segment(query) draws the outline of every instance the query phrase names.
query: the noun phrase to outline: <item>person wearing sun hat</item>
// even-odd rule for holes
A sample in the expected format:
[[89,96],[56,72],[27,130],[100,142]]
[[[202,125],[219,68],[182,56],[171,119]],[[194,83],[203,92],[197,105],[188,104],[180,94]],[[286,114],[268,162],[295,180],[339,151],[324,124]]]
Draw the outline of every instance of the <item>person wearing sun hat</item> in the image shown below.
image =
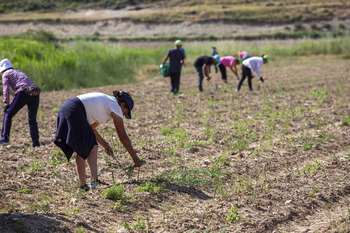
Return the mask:
[[94,189],[100,182],[97,175],[97,160],[98,144],[103,146],[105,153],[115,159],[113,150],[106,140],[100,135],[96,129],[99,124],[104,123],[112,119],[120,141],[126,149],[132,158],[136,167],[141,167],[143,164],[136,154],[125,130],[123,118],[131,119],[131,112],[134,106],[134,102],[132,98],[127,92],[119,91],[114,91],[112,96],[97,92],[83,94],[69,99],[63,103],[59,110],[57,118],[57,124],[54,142],[64,153],[69,161],[73,153],[77,152],[76,161],[76,168],[80,184],[79,188],[86,191],[90,189],[86,184],[85,169],[85,162],[86,160],[90,170],[91,184],[91,189]]
[[[3,93],[4,99],[3,101],[5,105],[4,111],[4,115],[3,124],[0,141],[0,144],[10,145],[10,134],[12,122],[12,118],[16,115],[18,111],[22,109],[26,104],[28,108],[28,118],[31,140],[32,138],[32,147],[40,147],[39,138],[39,134],[37,122],[36,118],[39,106],[40,98],[40,94],[41,90],[24,72],[14,69],[9,59],[4,59],[0,61],[0,72],[2,73]],[[10,90],[14,91],[14,96],[12,101],[10,103]]]
[[246,77],[248,78],[248,84],[250,91],[253,91],[252,86],[252,81],[251,83],[252,77],[252,72],[255,72],[258,76],[261,82],[264,82],[264,80],[259,70],[262,65],[268,63],[270,58],[269,57],[269,56],[264,54],[260,57],[254,57],[254,56],[244,60],[242,63],[242,76],[240,80],[237,89],[234,91],[238,92],[239,91],[242,84]]
[[181,70],[182,66],[184,63],[185,56],[185,52],[181,50],[182,46],[182,41],[180,40],[176,40],[175,43],[175,48],[169,49],[161,64],[160,63],[160,68],[162,68],[169,58],[170,60],[169,65],[168,70],[169,68],[169,72],[171,88],[170,92],[173,94],[177,94],[179,90],[180,86],[180,82]]
[[209,75],[209,67],[214,64],[215,65],[219,65],[220,63],[220,57],[217,55],[216,55],[212,57],[210,56],[201,56],[196,59],[194,63],[194,66],[196,70],[198,77],[198,89],[201,93],[203,91],[202,82],[205,75],[205,77],[207,77],[208,82],[211,78]]

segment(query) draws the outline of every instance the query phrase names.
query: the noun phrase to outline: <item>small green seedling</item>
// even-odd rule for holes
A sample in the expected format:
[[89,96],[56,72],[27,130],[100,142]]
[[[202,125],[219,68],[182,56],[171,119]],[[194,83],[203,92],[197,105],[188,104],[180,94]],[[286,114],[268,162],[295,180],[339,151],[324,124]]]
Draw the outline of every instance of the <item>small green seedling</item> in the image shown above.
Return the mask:
[[226,219],[226,221],[234,222],[238,222],[243,219],[245,218],[243,216],[239,216],[238,212],[238,208],[236,207],[232,207],[230,210]]
[[27,194],[31,193],[31,190],[28,188],[26,187],[22,189],[17,189],[16,192],[19,193],[23,193]]

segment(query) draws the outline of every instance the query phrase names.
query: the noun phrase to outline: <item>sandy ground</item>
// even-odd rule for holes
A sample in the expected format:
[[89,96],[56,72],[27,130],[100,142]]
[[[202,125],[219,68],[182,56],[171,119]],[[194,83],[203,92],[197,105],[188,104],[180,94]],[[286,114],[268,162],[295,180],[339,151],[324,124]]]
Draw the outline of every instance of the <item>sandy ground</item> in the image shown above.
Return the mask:
[[[14,119],[10,147],[0,146],[0,232],[203,232],[350,232],[349,206],[350,202],[350,127],[341,125],[343,119],[350,114],[349,61],[333,57],[315,57],[309,58],[294,57],[289,59],[275,58],[261,69],[266,83],[253,79],[253,93],[244,85],[239,93],[234,92],[237,82],[230,73],[229,84],[223,85],[218,74],[212,74],[211,82],[205,81],[204,92],[198,94],[196,86],[197,77],[191,67],[187,67],[181,79],[181,91],[176,97],[169,94],[169,79],[159,77],[134,85],[110,86],[90,89],[42,93],[38,119],[42,147],[31,149],[25,108]],[[82,93],[98,91],[108,94],[121,89],[130,92],[136,101],[132,120],[125,121],[127,131],[137,152],[147,163],[142,167],[138,179],[136,171],[130,178],[126,178],[118,165],[105,160],[101,147],[98,154],[99,178],[110,185],[114,183],[124,185],[125,194],[135,196],[118,207],[111,208],[117,201],[108,199],[101,193],[108,188],[103,184],[95,190],[84,193],[77,192],[77,182],[74,159],[67,163],[52,142],[55,131],[57,110],[66,99]],[[111,122],[97,127],[99,131],[113,147],[123,168],[133,164],[119,142]],[[158,193],[136,191],[138,187],[148,181],[161,185],[166,188]],[[168,135],[162,133],[167,127],[178,134]],[[237,207],[237,213],[228,214],[232,207]],[[227,216],[236,217],[236,221],[226,221]],[[143,218],[137,223],[137,217]]]

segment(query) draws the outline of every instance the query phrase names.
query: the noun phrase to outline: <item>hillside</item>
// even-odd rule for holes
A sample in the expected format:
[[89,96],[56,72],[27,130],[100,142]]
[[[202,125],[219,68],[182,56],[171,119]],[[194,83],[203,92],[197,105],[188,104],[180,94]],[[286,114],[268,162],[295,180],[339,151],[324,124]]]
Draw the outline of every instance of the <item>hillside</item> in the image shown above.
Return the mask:
[[90,36],[95,34],[106,36],[124,37],[165,36],[177,35],[181,36],[202,35],[237,35],[265,33],[280,31],[285,32],[304,29],[323,30],[328,31],[342,29],[350,29],[350,2],[341,0],[329,1],[312,0],[308,1],[285,1],[281,0],[249,1],[236,0],[232,1],[219,0],[215,1],[180,1],[176,0],[164,1],[47,1],[36,0],[34,8],[33,1],[5,1],[1,4],[0,25],[0,34],[5,35],[12,35],[24,32],[29,29],[40,29],[52,31],[59,36]]

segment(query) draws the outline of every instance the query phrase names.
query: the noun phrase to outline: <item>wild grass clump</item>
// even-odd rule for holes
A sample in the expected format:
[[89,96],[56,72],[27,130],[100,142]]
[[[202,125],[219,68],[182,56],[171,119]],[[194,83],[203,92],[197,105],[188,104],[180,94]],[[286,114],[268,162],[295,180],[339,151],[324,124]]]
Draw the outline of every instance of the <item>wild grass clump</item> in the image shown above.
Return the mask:
[[124,186],[122,185],[113,185],[113,186],[103,191],[102,194],[104,196],[108,199],[115,200],[119,200],[124,201],[129,200],[133,198],[133,195],[128,195],[124,193]]
[[136,189],[138,192],[144,192],[155,193],[159,193],[165,188],[166,184],[162,183],[164,184],[157,184],[149,181],[143,184],[139,184],[141,185]]
[[62,44],[58,46],[52,43],[46,43],[32,39],[10,38],[0,37],[0,57],[10,59],[14,68],[24,71],[43,91],[83,88],[130,83],[137,82],[137,72],[142,65],[153,64],[157,64],[167,51],[161,51],[154,49],[123,48],[118,46],[107,46],[95,42],[77,41]]

